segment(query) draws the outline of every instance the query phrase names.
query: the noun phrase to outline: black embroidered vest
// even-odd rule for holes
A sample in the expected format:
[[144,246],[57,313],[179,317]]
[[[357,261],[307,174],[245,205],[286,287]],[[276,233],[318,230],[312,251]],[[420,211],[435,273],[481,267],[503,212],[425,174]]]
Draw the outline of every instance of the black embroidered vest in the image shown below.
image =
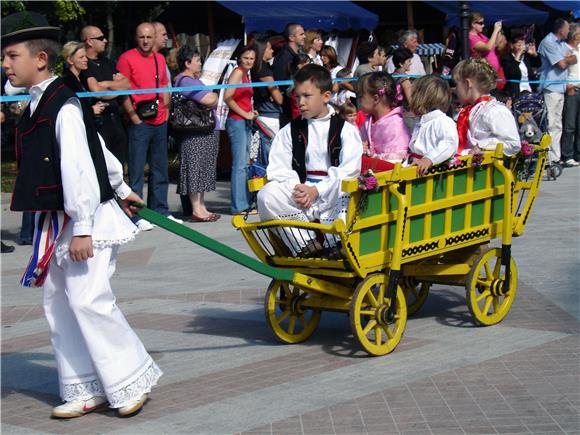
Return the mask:
[[[292,151],[292,169],[296,171],[302,184],[306,181],[307,176],[305,159],[306,155],[306,147],[308,143],[308,124],[307,120],[300,117],[295,119],[291,123]],[[330,117],[330,124],[328,138],[328,154],[330,158],[330,162],[331,166],[340,166],[340,154],[342,146],[341,134],[345,121],[339,115],[335,114]]]
[[[45,90],[34,113],[30,117],[30,107],[22,114],[16,129],[16,152],[18,171],[11,203],[11,211],[43,211],[64,210],[64,202],[60,163],[60,149],[56,137],[56,121],[59,111],[68,99],[75,96],[74,92],[65,86],[61,79],[56,78]],[[104,202],[114,198],[114,192],[109,182],[108,175],[104,154],[97,133],[90,107],[83,106],[84,121],[90,152],[96,172],[100,191],[100,201]]]

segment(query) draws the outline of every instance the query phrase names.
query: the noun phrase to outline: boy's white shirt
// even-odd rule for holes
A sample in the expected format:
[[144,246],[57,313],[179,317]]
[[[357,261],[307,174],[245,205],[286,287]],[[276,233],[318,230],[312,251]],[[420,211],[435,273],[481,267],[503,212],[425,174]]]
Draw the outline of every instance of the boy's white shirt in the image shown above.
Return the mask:
[[459,141],[456,123],[443,112],[437,109],[425,114],[421,116],[420,121],[415,125],[409,146],[411,152],[428,158],[432,161],[434,165],[440,164],[454,156],[457,151]]
[[476,145],[485,150],[495,150],[498,143],[503,143],[503,155],[510,156],[517,154],[521,148],[521,141],[517,125],[514,117],[511,111],[502,103],[494,99],[490,101],[483,101],[474,106],[469,117],[469,130],[467,136],[467,140],[468,144],[462,152],[463,156]]
[[[305,162],[307,171],[325,171],[329,176],[316,184],[319,196],[314,205],[320,212],[333,208],[336,199],[341,190],[341,180],[359,176],[361,167],[361,158],[363,150],[359,132],[354,126],[349,123],[345,122],[341,135],[342,146],[339,166],[331,166],[328,151],[328,135],[330,124],[330,118],[336,111],[329,105],[329,114],[322,118],[308,120],[308,143],[306,149],[306,158]],[[269,163],[267,169],[267,180],[288,184],[288,188],[292,190],[300,181],[298,174],[292,168],[292,148],[291,125],[287,124],[273,139],[269,156]]]
[[[93,240],[114,244],[128,240],[134,236],[136,229],[134,225],[121,209],[115,199],[100,204],[100,191],[95,169],[89,149],[80,101],[77,97],[72,97],[62,107],[58,113],[55,128],[56,138],[60,148],[60,161],[65,213],[71,218],[72,236],[91,235]],[[123,180],[123,169],[121,164],[106,147],[100,134],[99,138],[104,155],[110,184],[119,198],[124,199],[131,193],[131,189]],[[57,77],[52,77],[32,87],[29,91],[31,96],[30,107],[32,116],[45,90]]]

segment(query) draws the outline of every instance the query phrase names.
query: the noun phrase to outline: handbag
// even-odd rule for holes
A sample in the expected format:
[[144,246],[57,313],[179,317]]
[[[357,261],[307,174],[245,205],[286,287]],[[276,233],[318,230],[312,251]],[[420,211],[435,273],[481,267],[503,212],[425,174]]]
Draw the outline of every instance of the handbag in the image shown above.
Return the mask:
[[[191,99],[184,96],[180,91],[172,95],[171,100],[171,108],[169,122],[174,131],[186,133],[211,133],[215,129],[216,121],[213,109],[204,106]],[[176,84],[177,88],[184,77],[183,75]]]
[[[157,116],[158,112],[159,95],[157,92],[155,100],[147,100],[136,103],[136,112],[140,119],[145,120],[153,119]],[[156,75],[155,74],[156,85],[156,89],[159,88],[159,78],[158,63],[154,52],[153,55],[154,58]]]

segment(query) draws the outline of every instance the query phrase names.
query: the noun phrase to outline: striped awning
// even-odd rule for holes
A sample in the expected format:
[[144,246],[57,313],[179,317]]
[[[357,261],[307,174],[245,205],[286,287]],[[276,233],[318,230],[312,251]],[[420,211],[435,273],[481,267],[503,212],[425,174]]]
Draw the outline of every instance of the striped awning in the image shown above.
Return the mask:
[[[416,53],[420,56],[427,56],[438,55],[442,54],[445,48],[445,45],[441,43],[430,43],[428,44],[419,44],[417,48]],[[393,45],[393,48],[398,48],[398,45]]]

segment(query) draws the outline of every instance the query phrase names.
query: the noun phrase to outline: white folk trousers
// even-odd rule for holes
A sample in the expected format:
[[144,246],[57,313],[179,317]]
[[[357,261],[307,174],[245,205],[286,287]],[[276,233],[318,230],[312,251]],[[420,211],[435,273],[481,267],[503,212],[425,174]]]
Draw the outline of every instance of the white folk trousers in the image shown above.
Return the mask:
[[118,245],[104,248],[94,248],[94,256],[85,262],[72,262],[67,250],[57,249],[51,261],[48,276],[44,285],[44,311],[50,327],[51,337],[57,364],[61,399],[65,401],[86,400],[94,396],[106,396],[112,408],[123,407],[150,391],[162,373],[128,323],[116,304],[109,281],[115,270]]
[[[332,224],[338,217],[346,222],[346,216],[350,194],[340,192],[333,208],[321,211],[318,210],[316,200],[311,209],[305,210],[298,207],[292,197],[294,187],[289,183],[282,183],[275,181],[270,181],[258,192],[257,201],[258,212],[261,220],[293,220],[305,222],[310,222],[318,219],[323,224]],[[316,237],[315,232],[294,228],[285,228],[278,235],[291,250],[295,257],[306,245]],[[330,237],[326,239],[325,245],[335,245],[335,239]],[[305,185],[315,185],[316,181],[306,181]]]

